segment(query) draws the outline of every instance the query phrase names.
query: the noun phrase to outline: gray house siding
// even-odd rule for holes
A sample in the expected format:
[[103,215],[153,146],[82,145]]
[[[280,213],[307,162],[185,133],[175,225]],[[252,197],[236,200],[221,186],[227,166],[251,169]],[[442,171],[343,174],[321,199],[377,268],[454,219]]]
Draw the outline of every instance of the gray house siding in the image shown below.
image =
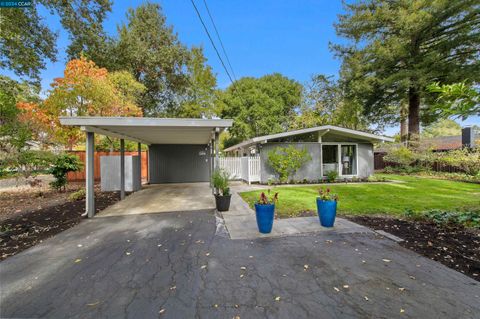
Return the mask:
[[[299,149],[306,148],[311,156],[311,160],[298,170],[292,178],[296,181],[301,181],[305,180],[312,181],[317,181],[322,179],[321,172],[321,144],[312,142],[280,142],[274,143],[259,144],[260,154],[260,183],[268,183],[269,180],[276,180],[279,178],[268,163],[268,153],[276,147],[286,147],[291,145]],[[358,161],[357,176],[362,178],[370,176],[373,172],[373,166],[374,162],[373,153],[373,144],[369,143],[357,143]]]
[[368,177],[374,173],[374,159],[373,144],[369,143],[358,144],[358,177]]
[[149,182],[154,184],[157,183],[171,183],[194,182],[205,182],[209,181],[209,151],[207,145],[160,144],[154,144],[149,147]]

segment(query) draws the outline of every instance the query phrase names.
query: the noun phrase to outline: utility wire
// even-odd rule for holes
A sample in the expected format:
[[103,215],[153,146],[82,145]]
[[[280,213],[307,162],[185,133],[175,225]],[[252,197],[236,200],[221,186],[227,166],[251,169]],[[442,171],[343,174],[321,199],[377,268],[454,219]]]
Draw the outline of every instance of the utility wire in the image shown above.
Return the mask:
[[228,55],[224,46],[217,28],[215,23],[208,6],[206,0],[203,0],[204,4],[211,21],[218,39],[221,46],[223,52],[226,58],[228,66],[230,67],[230,70],[232,73],[234,80],[237,81],[235,73],[229,59]]
[[241,100],[244,105],[246,105],[246,104],[241,95],[237,89],[235,82],[232,78],[214,42],[209,32],[207,27],[204,22],[202,17],[194,1],[195,0],[190,0],[203,27],[220,61],[232,84],[233,89]]

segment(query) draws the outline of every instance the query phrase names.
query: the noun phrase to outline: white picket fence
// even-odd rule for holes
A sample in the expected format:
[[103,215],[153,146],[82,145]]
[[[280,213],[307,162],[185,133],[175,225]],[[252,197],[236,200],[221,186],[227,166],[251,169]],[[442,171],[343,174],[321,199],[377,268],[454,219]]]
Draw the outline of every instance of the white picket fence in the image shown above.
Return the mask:
[[223,157],[219,158],[219,167],[229,173],[232,179],[238,179],[246,181],[247,183],[256,182],[260,181],[260,156],[254,156],[252,157]]

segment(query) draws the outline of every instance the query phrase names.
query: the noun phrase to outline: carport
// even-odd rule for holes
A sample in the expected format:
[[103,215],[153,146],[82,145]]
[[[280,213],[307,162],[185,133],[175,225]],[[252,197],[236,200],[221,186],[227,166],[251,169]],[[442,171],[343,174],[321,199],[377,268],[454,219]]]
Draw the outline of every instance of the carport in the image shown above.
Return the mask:
[[60,124],[68,126],[79,126],[86,135],[86,213],[87,217],[93,217],[95,213],[94,182],[94,133],[120,139],[120,195],[123,200],[125,196],[125,140],[130,140],[138,143],[138,151],[140,156],[142,143],[149,146],[148,177],[149,183],[173,183],[204,182],[209,181],[212,170],[215,169],[219,154],[219,135],[222,131],[231,126],[233,121],[229,119],[184,119],[125,117],[60,117]]

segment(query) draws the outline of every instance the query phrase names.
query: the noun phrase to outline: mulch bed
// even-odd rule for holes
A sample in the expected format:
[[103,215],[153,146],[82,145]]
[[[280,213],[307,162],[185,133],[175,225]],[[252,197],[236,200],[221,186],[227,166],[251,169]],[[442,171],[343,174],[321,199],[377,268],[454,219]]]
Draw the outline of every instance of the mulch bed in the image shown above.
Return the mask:
[[346,216],[349,220],[376,230],[383,230],[403,239],[399,244],[420,254],[426,257],[441,263],[474,279],[480,282],[480,231],[474,230],[470,230],[460,226],[450,225],[439,225],[432,222],[403,220],[385,217],[355,216]]
[[[41,242],[45,239],[72,227],[80,222],[84,218],[80,216],[85,212],[85,200],[79,200],[66,202],[52,206],[35,209],[17,216],[0,221],[0,260],[7,258]],[[119,192],[96,192],[95,196],[96,208],[97,212],[102,210],[116,202],[119,201]]]

